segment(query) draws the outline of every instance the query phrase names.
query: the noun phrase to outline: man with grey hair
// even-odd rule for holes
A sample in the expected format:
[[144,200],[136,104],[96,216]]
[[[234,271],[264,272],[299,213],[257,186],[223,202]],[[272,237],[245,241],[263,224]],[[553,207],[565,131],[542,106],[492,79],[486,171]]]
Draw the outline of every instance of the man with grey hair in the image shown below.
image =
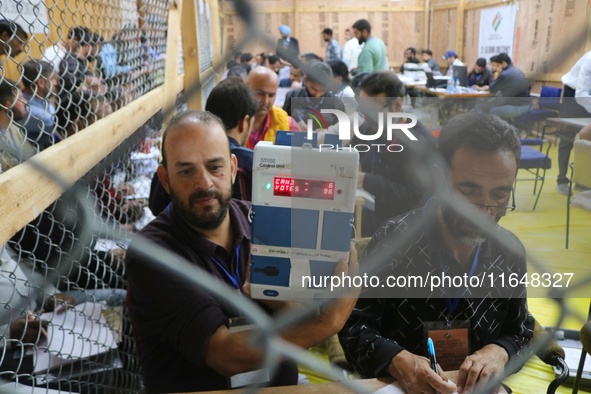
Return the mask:
[[[362,266],[378,267],[374,274],[381,278],[439,277],[469,278],[465,283],[443,284],[427,287],[387,288],[387,292],[378,287],[365,289],[340,336],[347,358],[364,377],[391,376],[397,379],[406,393],[497,392],[500,379],[504,377],[506,364],[514,358],[519,366],[528,352],[525,347],[533,336],[534,320],[528,311],[526,289],[522,285],[509,289],[497,282],[486,282],[483,278],[522,277],[527,273],[525,249],[517,237],[497,224],[500,219],[515,208],[513,189],[520,152],[518,131],[497,117],[470,112],[450,120],[441,132],[438,149],[443,162],[432,170],[442,182],[437,198],[431,199],[423,208],[406,213],[386,221],[370,242],[362,259]],[[433,370],[429,362],[427,347],[428,339],[433,339],[437,348],[438,372]],[[449,381],[444,371],[459,370],[455,384]],[[472,285],[479,278],[484,280],[481,289]]]
[[[237,159],[230,151],[229,142],[220,119],[208,112],[187,111],[174,116],[163,135],[162,150],[163,160],[158,169],[158,178],[171,197],[172,203],[153,221],[140,231],[140,235],[149,241],[173,252],[193,265],[200,268],[238,295],[249,296],[248,276],[251,238],[250,214],[251,206],[249,202],[232,199],[232,183],[236,178]],[[181,392],[223,390],[231,387],[228,377],[261,368],[265,352],[251,343],[252,330],[238,332],[230,330],[232,320],[243,313],[225,300],[196,285],[189,278],[164,268],[155,256],[146,255],[136,243],[132,242],[126,256],[130,312],[140,352],[145,387],[150,392]],[[355,303],[354,299],[342,298],[322,310],[318,316],[282,333],[284,339],[298,346],[306,348],[324,340],[341,329]],[[297,366],[293,361],[283,360],[268,385],[288,385],[297,383]],[[347,265],[340,261],[334,275],[347,274]],[[353,250],[349,269],[356,272],[356,256]],[[260,306],[270,312],[269,306],[261,302]]]

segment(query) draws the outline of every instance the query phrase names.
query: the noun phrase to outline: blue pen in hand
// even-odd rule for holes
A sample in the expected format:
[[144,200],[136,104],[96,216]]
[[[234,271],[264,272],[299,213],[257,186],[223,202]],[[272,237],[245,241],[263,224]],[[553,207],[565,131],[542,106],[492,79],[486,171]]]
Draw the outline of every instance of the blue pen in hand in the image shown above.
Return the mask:
[[436,374],[438,374],[438,369],[434,344],[432,339],[428,337],[427,347],[428,345],[428,351],[431,367]]

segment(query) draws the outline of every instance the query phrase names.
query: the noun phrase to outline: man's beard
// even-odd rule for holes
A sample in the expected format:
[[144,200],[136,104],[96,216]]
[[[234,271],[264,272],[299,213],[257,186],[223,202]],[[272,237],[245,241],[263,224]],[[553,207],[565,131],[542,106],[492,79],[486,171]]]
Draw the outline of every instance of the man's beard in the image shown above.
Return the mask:
[[[216,190],[206,191],[202,190],[194,193],[188,198],[188,202],[183,202],[171,187],[170,192],[171,200],[175,210],[179,213],[180,217],[192,227],[202,230],[212,230],[220,226],[226,217],[232,195],[231,188],[224,194]],[[211,207],[203,207],[204,212],[198,214],[192,210],[193,202],[202,198],[211,198],[215,198],[220,204],[219,208],[215,210]]]
[[256,115],[260,117],[265,116],[266,116],[269,114],[270,110],[265,103],[261,103],[258,110]]
[[358,38],[358,42],[360,45],[366,42],[368,40],[365,37],[361,36]]
[[467,246],[473,246],[482,244],[487,240],[486,233],[479,229],[472,230],[473,225],[467,221],[462,214],[457,212],[450,207],[442,209],[442,216],[446,227],[450,234],[461,243]]
[[13,117],[13,121],[20,121],[26,118],[27,116],[27,112],[13,109],[12,111]]

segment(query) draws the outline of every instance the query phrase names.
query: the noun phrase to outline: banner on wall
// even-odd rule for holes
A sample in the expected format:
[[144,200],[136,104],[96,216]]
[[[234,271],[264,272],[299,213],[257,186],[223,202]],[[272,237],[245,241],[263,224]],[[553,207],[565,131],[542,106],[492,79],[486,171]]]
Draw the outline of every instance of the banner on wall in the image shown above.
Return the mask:
[[488,59],[494,55],[505,52],[512,58],[517,6],[515,4],[481,10],[480,24],[479,45],[478,57]]
[[4,19],[11,20],[21,25],[26,32],[30,34],[29,25],[33,27],[35,33],[48,33],[48,27],[46,32],[43,28],[48,25],[47,12],[46,6],[42,0],[30,0],[26,1],[8,0],[2,0],[0,3],[0,19]]

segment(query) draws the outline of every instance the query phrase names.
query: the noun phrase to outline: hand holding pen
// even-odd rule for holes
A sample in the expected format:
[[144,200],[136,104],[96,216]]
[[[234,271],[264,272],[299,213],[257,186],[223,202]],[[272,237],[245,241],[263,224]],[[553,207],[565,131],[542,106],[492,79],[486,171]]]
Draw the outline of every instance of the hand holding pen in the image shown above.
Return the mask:
[[436,374],[439,374],[434,344],[432,339],[428,337],[428,341],[427,344],[429,357],[431,368]]
[[406,394],[424,393],[430,393],[451,394],[456,392],[457,388],[455,384],[449,380],[442,371],[435,372],[432,368],[430,359],[413,354],[405,350],[401,350],[392,360],[387,368],[387,370],[397,381]]

